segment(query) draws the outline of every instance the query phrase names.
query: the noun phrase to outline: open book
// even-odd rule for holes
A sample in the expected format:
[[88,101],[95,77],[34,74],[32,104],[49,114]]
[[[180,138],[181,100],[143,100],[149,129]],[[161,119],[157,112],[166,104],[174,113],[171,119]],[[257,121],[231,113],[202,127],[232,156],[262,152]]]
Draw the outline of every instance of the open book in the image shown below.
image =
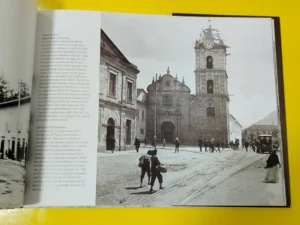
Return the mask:
[[1,0],[0,5],[0,203],[0,208],[39,207],[139,207],[236,206],[290,207],[290,200],[281,55],[279,18],[225,17],[175,14],[171,16],[141,15],[87,11],[38,11],[35,0]]

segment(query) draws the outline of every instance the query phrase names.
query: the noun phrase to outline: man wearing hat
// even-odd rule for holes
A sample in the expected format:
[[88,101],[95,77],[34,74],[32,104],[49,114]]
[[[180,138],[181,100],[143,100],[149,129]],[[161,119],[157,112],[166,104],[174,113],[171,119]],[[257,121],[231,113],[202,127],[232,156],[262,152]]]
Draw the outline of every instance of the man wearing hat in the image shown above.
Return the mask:
[[160,185],[160,189],[163,189],[162,185],[163,181],[163,179],[162,175],[157,167],[161,164],[157,156],[157,151],[156,149],[154,150],[149,150],[147,154],[151,155],[151,185],[150,192],[154,191],[153,190],[153,188],[156,178],[158,179]]

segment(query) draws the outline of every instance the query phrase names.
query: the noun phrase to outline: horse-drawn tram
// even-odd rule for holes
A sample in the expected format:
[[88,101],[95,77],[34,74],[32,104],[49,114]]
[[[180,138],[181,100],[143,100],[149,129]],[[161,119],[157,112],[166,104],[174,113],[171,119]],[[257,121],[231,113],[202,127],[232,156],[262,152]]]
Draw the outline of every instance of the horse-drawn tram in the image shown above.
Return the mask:
[[[273,149],[276,149],[276,145],[273,144],[272,135],[266,134],[262,134],[261,136],[260,134],[258,138],[259,144],[257,147],[257,153],[264,153],[266,152],[271,153]],[[278,147],[277,148],[278,150]]]

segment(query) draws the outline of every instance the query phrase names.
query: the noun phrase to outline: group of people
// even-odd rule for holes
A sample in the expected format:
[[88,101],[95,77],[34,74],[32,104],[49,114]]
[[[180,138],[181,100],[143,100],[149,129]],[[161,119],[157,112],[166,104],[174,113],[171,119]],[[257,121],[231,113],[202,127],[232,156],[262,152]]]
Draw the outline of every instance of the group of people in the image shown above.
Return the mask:
[[[178,136],[175,140],[174,144],[175,146],[175,153],[179,153],[180,142]],[[137,147],[137,145],[139,149],[140,145],[140,142],[138,137],[136,137],[134,145],[135,145],[137,151],[138,153]],[[152,145],[156,150],[156,137],[155,135],[152,141]],[[166,142],[165,137],[162,142],[163,148],[165,148],[166,144]],[[148,141],[147,136],[146,138],[145,136],[144,143],[146,147],[148,143]]]
[[239,146],[240,144],[239,139],[235,139],[235,141],[231,140],[228,145],[229,145],[230,148],[234,150],[239,150]]
[[10,149],[9,149],[5,151],[5,155],[7,159],[15,160],[15,156],[14,152]]
[[201,153],[203,148],[204,148],[204,151],[207,152],[219,152],[220,154],[220,148],[224,149],[226,146],[226,142],[224,141],[214,140],[216,139],[212,138],[209,140],[208,140],[205,138],[200,137],[198,140],[198,145]]
[[20,142],[19,144],[18,142],[16,151],[17,149],[16,155],[15,152],[10,148],[6,149],[4,152],[0,152],[0,159],[5,159],[16,160],[20,162],[23,158],[26,162],[26,158],[28,147],[26,143],[26,146],[21,147]]
[[[152,150],[149,150],[146,155],[141,156],[139,159],[139,166],[141,169],[140,183],[140,187],[142,187],[144,177],[147,173],[148,183],[151,187],[149,192],[153,192],[153,188],[156,178],[158,179],[160,189],[162,189],[163,178],[159,168],[161,164],[157,156],[156,141],[154,136],[154,138],[151,145],[156,149]],[[281,166],[277,152],[276,147],[269,156],[266,162],[266,167],[267,171],[265,179],[265,182],[272,183],[277,183],[279,180],[279,169]],[[209,140],[205,138],[200,137],[198,140],[198,144],[200,151],[204,150],[206,152],[221,152],[219,148],[223,149],[227,147],[226,141],[220,141],[213,138]],[[248,148],[251,147],[254,152],[262,145],[275,145],[271,140],[263,139],[260,140],[256,139],[252,140],[248,139],[242,143],[242,147],[248,152]],[[112,137],[108,137],[107,142],[108,150],[112,150],[114,152],[116,140]],[[239,141],[237,138],[234,142],[230,141],[228,144],[229,147],[235,150],[239,149]],[[141,142],[137,136],[134,143],[135,149],[139,153]],[[179,153],[180,142],[178,137],[174,141],[175,149],[175,153]],[[14,158],[13,153],[8,153],[7,158]],[[143,144],[147,145],[149,143],[146,137]],[[166,143],[165,139],[163,139],[163,147],[165,147]]]
[[275,141],[273,142],[271,138],[269,139],[266,138],[266,137],[262,137],[264,138],[252,139],[249,138],[243,141],[243,146],[246,150],[248,153],[248,149],[251,148],[254,152],[258,152],[262,147],[268,147],[269,149],[273,149],[277,150],[279,146],[277,142]]

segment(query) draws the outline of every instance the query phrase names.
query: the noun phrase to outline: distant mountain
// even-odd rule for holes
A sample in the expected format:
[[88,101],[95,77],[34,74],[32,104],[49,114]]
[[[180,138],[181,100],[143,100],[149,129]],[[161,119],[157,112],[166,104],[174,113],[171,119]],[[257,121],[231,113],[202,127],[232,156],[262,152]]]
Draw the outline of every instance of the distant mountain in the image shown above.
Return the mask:
[[265,117],[254,124],[252,125],[278,125],[278,117],[277,112],[276,110],[272,112]]

